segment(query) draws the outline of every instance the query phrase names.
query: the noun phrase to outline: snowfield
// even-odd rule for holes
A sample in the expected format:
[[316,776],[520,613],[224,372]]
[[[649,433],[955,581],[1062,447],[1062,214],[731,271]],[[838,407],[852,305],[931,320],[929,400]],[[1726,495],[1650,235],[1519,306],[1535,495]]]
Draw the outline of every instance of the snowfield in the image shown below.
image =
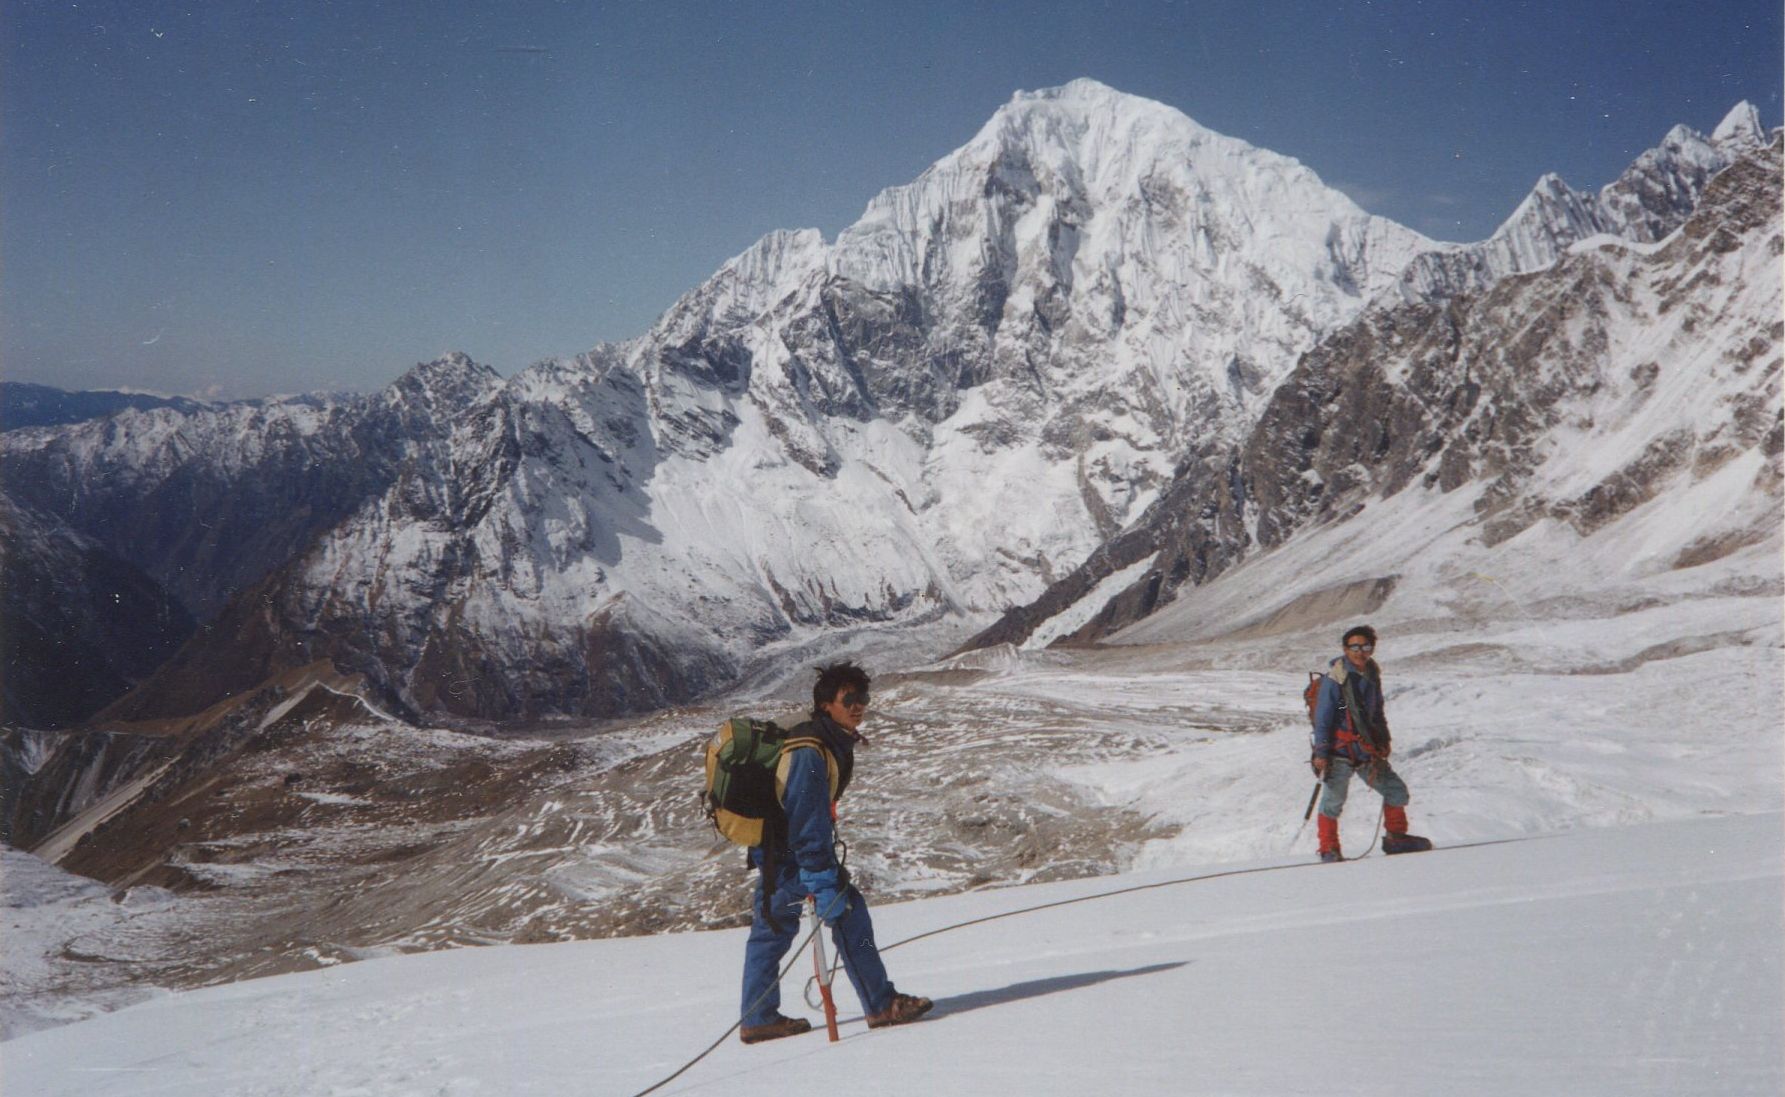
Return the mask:
[[[876,908],[878,932],[899,987],[935,998],[932,1017],[910,1027],[869,1032],[841,979],[842,1042],[830,1046],[822,1032],[748,1048],[731,1039],[658,1093],[724,1093],[737,1097],[848,1089],[883,1094],[1602,1094],[1777,1094],[1782,1090],[1781,815],[1764,813],[1582,831],[1322,867],[1299,856],[1218,869],[1206,880],[1178,870],[999,889]],[[690,1059],[734,1021],[744,930],[452,952],[383,959],[175,995],[4,1045],[7,1090],[41,1097],[178,1093],[276,1095],[636,1094]],[[784,984],[784,1009],[796,1015],[808,963],[803,955]],[[986,917],[996,919],[899,944],[902,940]]]

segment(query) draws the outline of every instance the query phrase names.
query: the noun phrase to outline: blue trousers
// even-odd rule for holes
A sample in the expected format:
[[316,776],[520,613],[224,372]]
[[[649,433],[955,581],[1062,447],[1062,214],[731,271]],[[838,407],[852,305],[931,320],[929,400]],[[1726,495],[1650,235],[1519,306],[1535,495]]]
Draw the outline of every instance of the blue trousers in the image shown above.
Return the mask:
[[[777,1016],[780,1002],[779,966],[800,931],[802,907],[806,895],[793,865],[786,865],[778,876],[770,904],[780,928],[774,929],[763,917],[762,897],[763,881],[759,874],[753,905],[753,923],[746,947],[742,989],[743,1025],[767,1024]],[[857,888],[850,886],[845,891],[848,909],[831,928],[832,942],[866,1014],[885,1008],[895,994],[878,952],[867,905]]]
[[1395,773],[1386,760],[1372,765],[1368,763],[1357,765],[1342,757],[1335,756],[1330,761],[1319,809],[1321,815],[1335,819],[1339,817],[1347,800],[1349,783],[1354,773],[1362,778],[1367,785],[1382,795],[1385,806],[1404,807],[1410,802],[1410,793],[1404,781]]

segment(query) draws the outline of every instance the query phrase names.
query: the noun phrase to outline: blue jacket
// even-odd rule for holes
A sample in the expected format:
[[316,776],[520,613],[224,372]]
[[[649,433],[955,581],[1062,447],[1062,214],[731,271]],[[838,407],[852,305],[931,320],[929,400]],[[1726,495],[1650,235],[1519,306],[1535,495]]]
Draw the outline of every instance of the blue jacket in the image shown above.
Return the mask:
[[[774,853],[779,872],[783,874],[795,867],[803,874],[821,875],[837,870],[828,766],[821,751],[801,747],[790,752],[782,802],[787,821],[786,843]],[[813,737],[823,742],[837,763],[842,785],[846,787],[853,765],[854,738],[821,713],[788,731],[788,738]],[[764,850],[757,847],[751,850],[751,862],[760,867]]]
[[1348,676],[1359,705],[1363,707],[1367,720],[1389,733],[1379,673],[1372,659],[1366,673],[1357,673],[1344,658],[1334,659],[1322,683],[1316,707],[1313,732],[1313,750],[1316,757],[1343,757],[1355,764],[1361,764],[1369,759],[1346,709],[1341,684],[1341,677]]

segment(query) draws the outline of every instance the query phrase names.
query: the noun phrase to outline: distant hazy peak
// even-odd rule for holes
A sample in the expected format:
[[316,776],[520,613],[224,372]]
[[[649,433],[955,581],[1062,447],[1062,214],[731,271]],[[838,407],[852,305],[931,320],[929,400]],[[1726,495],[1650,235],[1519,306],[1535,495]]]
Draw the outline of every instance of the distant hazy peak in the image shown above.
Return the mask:
[[454,405],[470,405],[502,386],[502,378],[490,367],[479,363],[463,352],[453,351],[431,361],[418,363],[391,385],[389,391],[407,393],[424,392],[432,399],[443,399]]
[[462,351],[452,351],[430,361],[418,363],[403,376],[432,381],[445,380],[472,380],[497,377],[496,372],[490,367],[479,363]]

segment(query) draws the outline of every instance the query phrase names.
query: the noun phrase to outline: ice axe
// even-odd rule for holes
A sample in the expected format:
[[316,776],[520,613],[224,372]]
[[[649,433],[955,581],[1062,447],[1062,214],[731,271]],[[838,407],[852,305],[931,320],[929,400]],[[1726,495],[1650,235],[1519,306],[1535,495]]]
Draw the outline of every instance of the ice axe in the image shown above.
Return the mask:
[[1292,853],[1300,837],[1312,815],[1321,792],[1325,785],[1324,778],[1317,781],[1311,794],[1301,823],[1292,839],[1291,848]]
[[815,977],[821,996],[830,1042],[836,1042],[840,1039],[838,1029],[837,1018],[831,986],[834,970],[828,971],[825,961],[822,920],[819,916],[816,896],[807,896],[808,909],[814,920],[813,932]]

